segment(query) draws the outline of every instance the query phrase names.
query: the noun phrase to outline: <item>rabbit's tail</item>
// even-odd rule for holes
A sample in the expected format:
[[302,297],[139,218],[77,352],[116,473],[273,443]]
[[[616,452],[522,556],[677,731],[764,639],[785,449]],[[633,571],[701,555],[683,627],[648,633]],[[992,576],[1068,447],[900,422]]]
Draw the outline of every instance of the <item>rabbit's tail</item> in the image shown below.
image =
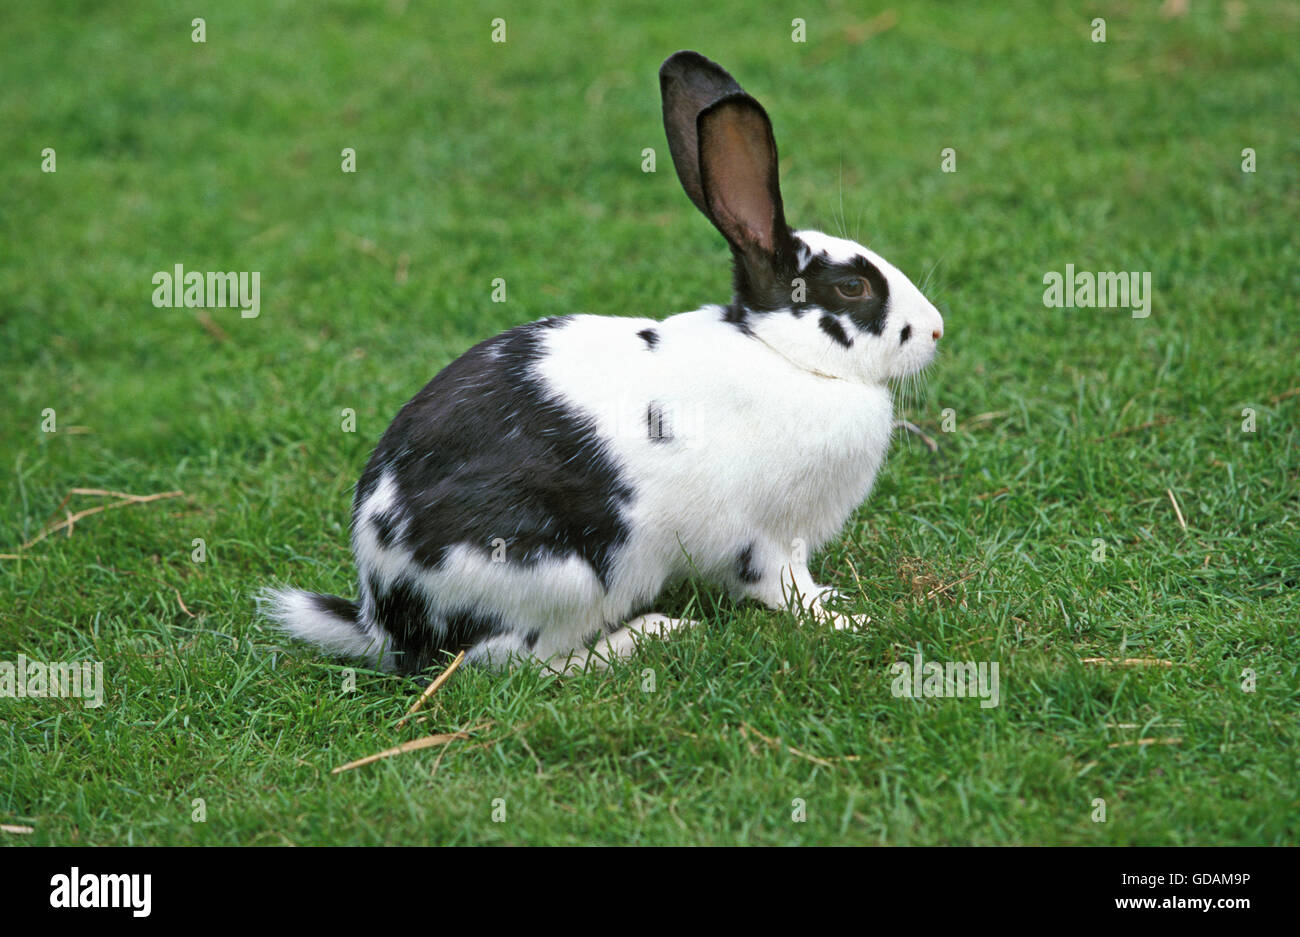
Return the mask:
[[366,659],[381,666],[386,660],[387,643],[378,629],[367,628],[363,621],[359,603],[338,597],[292,589],[267,589],[258,595],[259,612],[287,633],[310,643],[334,656]]

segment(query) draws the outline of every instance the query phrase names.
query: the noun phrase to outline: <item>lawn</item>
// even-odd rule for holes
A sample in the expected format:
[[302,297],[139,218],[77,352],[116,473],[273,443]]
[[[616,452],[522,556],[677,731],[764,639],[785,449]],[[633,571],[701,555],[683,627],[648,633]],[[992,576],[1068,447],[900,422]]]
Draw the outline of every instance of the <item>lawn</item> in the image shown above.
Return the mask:
[[[0,825],[0,844],[1283,844],[1300,837],[1300,384],[1295,226],[1300,213],[1300,9],[1288,3],[1074,3],[819,5],[659,2],[581,14],[573,4],[240,3],[22,4],[0,14],[0,461],[0,661],[102,661],[105,702],[0,697]],[[946,315],[941,356],[900,408],[926,435],[901,434],[872,496],[811,568],[873,624],[857,634],[803,625],[695,582],[663,596],[657,610],[702,619],[703,627],[646,646],[632,662],[572,679],[460,669],[431,699],[425,722],[398,723],[428,681],[368,672],[284,639],[255,617],[252,594],[271,581],[354,596],[347,536],[351,488],[388,420],[431,376],[474,343],[514,324],[575,311],[657,317],[729,298],[725,246],[680,191],[664,142],[655,69],[677,48],[695,48],[724,64],[769,109],[780,145],[786,212],[793,224],[853,235],[912,276]],[[922,659],[999,664],[1000,702],[894,696],[892,663]],[[1151,312],[1044,305],[1045,274],[1076,270],[1150,272]],[[259,271],[260,311],[155,307],[155,272]],[[334,767],[412,739],[462,730],[467,736],[334,775]],[[178,495],[84,514],[122,500],[75,490]],[[206,42],[192,42],[192,17],[206,16]],[[793,16],[805,18],[806,42],[791,41]]]

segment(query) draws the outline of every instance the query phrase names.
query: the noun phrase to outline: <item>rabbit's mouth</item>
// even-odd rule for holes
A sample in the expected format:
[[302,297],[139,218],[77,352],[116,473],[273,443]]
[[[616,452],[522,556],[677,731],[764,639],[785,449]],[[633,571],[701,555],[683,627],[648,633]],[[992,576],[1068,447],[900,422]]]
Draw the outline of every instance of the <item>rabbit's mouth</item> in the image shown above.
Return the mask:
[[936,344],[927,349],[913,354],[901,361],[896,363],[890,372],[889,379],[891,383],[920,378],[933,366],[938,357],[938,348]]

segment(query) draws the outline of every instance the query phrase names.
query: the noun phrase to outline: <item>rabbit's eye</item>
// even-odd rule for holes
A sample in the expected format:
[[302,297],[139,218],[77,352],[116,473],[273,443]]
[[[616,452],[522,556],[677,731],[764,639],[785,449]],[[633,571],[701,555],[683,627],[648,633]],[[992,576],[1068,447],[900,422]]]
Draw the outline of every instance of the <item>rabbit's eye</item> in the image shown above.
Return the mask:
[[859,300],[870,296],[870,287],[866,279],[862,277],[855,277],[836,283],[836,290],[842,298],[852,300]]

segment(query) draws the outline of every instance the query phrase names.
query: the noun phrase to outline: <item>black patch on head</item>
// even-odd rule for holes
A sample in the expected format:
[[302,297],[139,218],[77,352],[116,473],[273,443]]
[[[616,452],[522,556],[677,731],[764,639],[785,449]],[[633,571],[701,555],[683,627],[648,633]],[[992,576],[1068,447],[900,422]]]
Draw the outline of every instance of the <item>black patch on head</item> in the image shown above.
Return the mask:
[[648,328],[636,333],[645,343],[649,350],[654,350],[659,342],[659,337],[656,331],[652,328]]
[[819,328],[833,340],[845,348],[850,348],[853,343],[844,330],[838,319],[828,313],[823,313],[819,320]]
[[904,326],[900,333],[900,345],[906,342],[911,337],[911,327],[910,324]]
[[[888,310],[889,290],[886,279],[876,266],[864,257],[855,257],[845,263],[833,262],[824,252],[813,256],[797,275],[805,281],[804,303],[786,303],[793,306],[796,312],[802,307],[818,307],[838,316],[847,316],[858,329],[879,336],[884,328]],[[861,298],[847,298],[836,288],[838,284],[852,285],[858,276],[866,280],[868,289]]]
[[[744,265],[738,262],[734,265],[735,297],[724,315],[724,320],[739,325],[746,334],[752,334],[746,320],[748,315],[789,309],[797,319],[810,309],[822,309],[838,317],[847,316],[857,329],[878,336],[883,331],[889,303],[889,288],[885,277],[877,267],[864,257],[855,257],[844,263],[833,261],[824,251],[813,255],[806,265],[799,269],[791,251],[782,251],[772,262],[772,276],[758,280],[748,275]],[[861,298],[846,297],[836,289],[836,285],[852,283],[858,276],[867,280],[868,289]],[[797,289],[796,278],[803,281],[803,289]]]
[[646,417],[648,438],[654,443],[664,443],[673,440],[671,428],[661,405],[653,401],[647,405]]
[[386,470],[395,478],[402,514],[410,519],[399,541],[421,567],[439,567],[454,546],[464,545],[490,557],[489,539],[499,535],[509,543],[508,562],[523,566],[577,555],[591,566],[602,583],[608,587],[614,555],[629,534],[619,512],[635,496],[589,421],[549,396],[534,372],[544,330],[563,328],[569,320],[559,317],[521,326],[476,345],[433,378],[397,415],[376,448],[358,484],[353,519]]
[[753,565],[754,544],[750,543],[740,552],[735,562],[735,575],[740,582],[750,584],[757,583],[762,579],[761,574]]

